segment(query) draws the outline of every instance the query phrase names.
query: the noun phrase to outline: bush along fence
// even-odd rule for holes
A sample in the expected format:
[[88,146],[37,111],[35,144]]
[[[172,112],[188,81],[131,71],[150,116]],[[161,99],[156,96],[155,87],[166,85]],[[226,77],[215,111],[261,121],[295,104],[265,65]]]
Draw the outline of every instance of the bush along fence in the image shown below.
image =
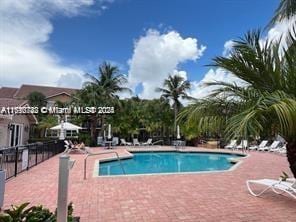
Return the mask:
[[42,143],[35,143],[21,146],[2,148],[0,150],[0,164],[1,170],[6,171],[6,180],[10,178],[15,177],[20,173],[31,168],[48,159],[64,151],[64,145],[63,141],[53,141]]

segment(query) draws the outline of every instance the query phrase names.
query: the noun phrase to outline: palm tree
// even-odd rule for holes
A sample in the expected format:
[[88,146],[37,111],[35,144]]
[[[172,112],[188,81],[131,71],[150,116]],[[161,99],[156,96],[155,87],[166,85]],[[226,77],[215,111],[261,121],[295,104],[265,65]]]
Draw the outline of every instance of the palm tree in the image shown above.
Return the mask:
[[[99,66],[98,77],[90,74],[85,74],[89,81],[85,82],[83,88],[76,97],[76,103],[87,106],[91,106],[95,107],[102,106],[113,106],[114,104],[119,102],[119,98],[118,93],[123,92],[132,92],[129,88],[123,86],[127,81],[126,77],[122,74],[119,73],[119,69],[115,66],[114,66],[109,63],[105,62]],[[96,129],[98,122],[99,118],[97,114],[90,115],[90,122],[91,136],[93,143],[96,141]],[[101,116],[101,126],[104,127],[104,116]]]
[[41,107],[46,106],[46,99],[45,95],[39,92],[35,91],[33,92],[32,92],[28,95],[26,99],[28,99],[29,105],[31,106],[35,106],[40,108]]
[[130,92],[132,91],[128,88],[123,86],[127,81],[126,77],[122,74],[119,73],[119,71],[118,67],[114,66],[107,62],[104,62],[99,68],[98,73],[98,77],[94,77],[96,76],[89,74],[84,75],[91,80],[84,83],[85,88],[86,87],[92,87],[93,93],[99,94],[100,100],[113,99],[118,99],[118,93],[123,92]]
[[162,93],[162,97],[166,99],[170,99],[173,103],[174,115],[174,133],[176,133],[176,128],[177,118],[178,112],[182,106],[182,103],[180,102],[180,98],[185,99],[192,99],[192,97],[188,96],[187,92],[185,92],[191,88],[191,86],[190,82],[186,80],[182,77],[178,75],[169,75],[168,79],[165,80],[163,84],[164,88],[157,88],[156,91]]
[[289,19],[293,17],[296,13],[296,0],[281,0],[281,1],[278,7],[275,12],[274,16],[273,17],[268,25],[268,27],[270,27],[278,22],[280,22],[284,20],[285,19]]
[[[222,82],[214,82],[209,84],[221,86],[209,98],[210,101],[223,96],[227,96],[226,103],[232,102],[236,104],[232,109],[232,113],[225,121],[226,126],[224,131],[227,138],[237,137],[246,138],[251,135],[256,136],[267,131],[281,134],[287,142],[287,157],[292,173],[296,178],[296,41],[291,34],[290,37],[288,47],[280,57],[280,43],[267,41],[262,46],[260,41],[261,37],[259,30],[247,34],[244,39],[236,41],[232,52],[229,57],[218,57],[214,58],[214,65],[222,68],[233,74],[237,77],[245,81],[246,87],[239,87],[234,84],[230,84]],[[202,108],[197,104],[198,108],[187,116],[198,116],[197,122],[200,123],[209,117],[209,113],[200,114],[195,113]],[[215,113],[212,119],[217,121],[221,119],[220,113]]]

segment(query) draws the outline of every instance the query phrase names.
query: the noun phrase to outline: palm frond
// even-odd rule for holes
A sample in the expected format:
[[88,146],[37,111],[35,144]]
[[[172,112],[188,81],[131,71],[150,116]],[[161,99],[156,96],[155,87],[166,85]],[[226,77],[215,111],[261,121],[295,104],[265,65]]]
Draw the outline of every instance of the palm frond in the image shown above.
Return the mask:
[[296,0],[281,0],[279,5],[275,12],[273,17],[267,26],[269,28],[270,28],[278,22],[280,22],[284,20],[285,19],[289,19],[293,17],[296,13]]

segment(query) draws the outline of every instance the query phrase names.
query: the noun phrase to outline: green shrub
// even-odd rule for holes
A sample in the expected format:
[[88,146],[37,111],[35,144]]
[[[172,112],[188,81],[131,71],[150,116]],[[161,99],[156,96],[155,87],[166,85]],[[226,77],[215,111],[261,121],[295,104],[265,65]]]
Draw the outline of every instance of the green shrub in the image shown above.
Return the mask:
[[[54,214],[48,209],[43,207],[42,205],[37,206],[33,206],[29,208],[27,208],[29,204],[30,203],[26,202],[18,206],[11,205],[11,209],[7,209],[2,213],[0,213],[0,222],[42,222],[40,221],[47,222],[56,222],[57,209]],[[68,219],[67,221],[69,222],[80,221],[76,218],[72,216],[73,212],[73,204],[71,201],[68,206]]]

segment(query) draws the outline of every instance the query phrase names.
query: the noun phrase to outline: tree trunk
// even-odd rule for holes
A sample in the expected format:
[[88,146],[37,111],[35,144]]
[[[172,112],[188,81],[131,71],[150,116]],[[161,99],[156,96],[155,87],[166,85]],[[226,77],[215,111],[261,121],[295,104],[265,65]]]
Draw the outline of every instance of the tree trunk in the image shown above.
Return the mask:
[[91,134],[92,145],[95,145],[96,143],[96,138],[97,140],[96,136],[97,138],[96,132],[97,122],[97,118],[94,114],[91,118],[90,128]]
[[101,129],[99,134],[100,136],[104,136],[103,131],[104,133],[105,128],[104,124],[105,126],[105,116],[103,113],[101,116]]
[[290,168],[293,174],[294,178],[296,178],[296,140],[294,137],[292,140],[288,141],[287,146],[286,144],[287,152],[287,158],[290,165]]
[[177,112],[178,112],[177,108],[177,104],[175,102],[174,105],[174,131],[173,129],[175,138],[177,135],[176,135],[177,121]]

